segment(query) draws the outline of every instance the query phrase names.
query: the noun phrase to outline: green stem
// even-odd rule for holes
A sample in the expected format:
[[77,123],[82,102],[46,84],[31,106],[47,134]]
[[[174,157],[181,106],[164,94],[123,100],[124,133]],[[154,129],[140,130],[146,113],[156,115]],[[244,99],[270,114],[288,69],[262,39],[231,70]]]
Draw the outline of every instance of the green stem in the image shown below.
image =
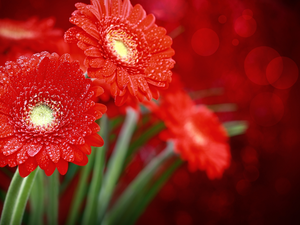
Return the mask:
[[101,126],[100,135],[104,140],[104,146],[101,147],[96,149],[95,158],[95,162],[93,170],[93,174],[87,198],[87,202],[84,210],[83,219],[81,224],[83,225],[90,224],[88,225],[96,224],[97,220],[97,197],[99,193],[101,187],[105,165],[105,160],[106,152],[108,148],[109,125],[109,123],[108,119],[106,115],[102,115],[101,121],[100,128]]
[[226,122],[222,124],[226,130],[229,137],[235,136],[238,135],[245,133],[245,132],[248,127],[248,125],[247,121],[229,121],[231,122]]
[[108,164],[107,171],[104,178],[102,187],[99,195],[98,202],[98,224],[101,222],[106,212],[116,184],[119,178],[122,171],[125,161],[128,149],[129,143],[131,139],[137,120],[137,113],[131,108],[127,108],[127,112],[125,121],[120,132],[117,142],[111,157]]
[[121,213],[126,213],[126,209],[128,209],[134,200],[137,194],[143,190],[148,184],[163,163],[169,159],[174,155],[174,149],[172,143],[168,143],[166,149],[153,159],[151,161],[138,175],[129,185],[119,198],[110,212],[104,220],[103,224],[114,224],[116,219],[121,217],[122,219],[123,214]]
[[139,196],[136,196],[137,202],[136,200],[132,206],[131,204],[131,208],[130,211],[126,212],[126,216],[122,218],[122,220],[116,223],[114,224],[120,224],[119,222],[122,222],[123,224],[130,225],[135,223],[136,221],[144,211],[149,204],[161,189],[165,183],[166,183],[174,172],[182,163],[184,162],[179,159],[178,159],[166,170],[150,188],[146,188],[141,192]]
[[37,169],[30,173],[26,178],[22,178],[19,174],[18,168],[14,175],[8,190],[3,209],[0,221],[0,225],[16,225],[21,224],[22,219],[25,209],[26,204],[35,178],[36,177]]
[[37,168],[38,171],[37,172],[36,178],[33,184],[32,189],[30,196],[30,206],[31,210],[30,213],[30,217],[29,224],[32,225],[38,225],[43,224],[44,203],[44,177],[40,168]]
[[53,174],[49,177],[47,177],[48,179],[48,188],[47,186],[48,192],[48,198],[47,213],[47,217],[48,225],[54,225],[58,224],[58,208],[59,202],[58,204],[59,192],[59,174],[57,170],[55,170]]
[[76,220],[77,221],[80,214],[79,211],[80,211],[80,207],[86,194],[87,190],[87,188],[88,178],[91,172],[94,161],[95,149],[96,151],[95,147],[92,147],[92,152],[89,156],[89,161],[87,165],[83,167],[82,168],[80,174],[78,185],[72,202],[71,207],[67,221],[66,225],[71,225],[76,224]]

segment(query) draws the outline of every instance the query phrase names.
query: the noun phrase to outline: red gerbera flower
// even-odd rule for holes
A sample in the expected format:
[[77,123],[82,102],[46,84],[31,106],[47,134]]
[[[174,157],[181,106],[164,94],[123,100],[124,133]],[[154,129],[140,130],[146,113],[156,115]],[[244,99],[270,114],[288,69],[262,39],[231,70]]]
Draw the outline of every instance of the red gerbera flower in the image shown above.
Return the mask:
[[81,166],[85,165],[88,161],[87,155],[91,153],[91,145],[96,146],[103,146],[103,139],[97,134],[99,127],[94,121],[102,116],[106,110],[106,106],[94,102],[94,99],[103,92],[102,88],[95,85],[91,80],[84,77],[78,62],[71,62],[69,54],[65,54],[60,57],[55,53],[51,54],[45,52],[38,54],[34,54],[31,58],[27,57],[21,57],[15,62],[10,61],[5,64],[5,67],[0,67],[0,164],[1,168],[7,165],[11,167],[19,165],[20,176],[25,177],[38,166],[49,176],[54,172],[56,167],[61,174],[66,174],[69,161]]
[[25,21],[17,21],[8,19],[4,19],[0,20],[0,51],[1,55],[0,60],[1,65],[4,65],[5,62],[9,60],[16,60],[19,56],[27,54],[31,56],[32,54],[43,51],[56,52],[60,53],[64,52],[68,49],[68,45],[63,41],[63,30],[54,28],[54,24],[55,22],[54,18],[47,18],[42,20],[38,20],[35,16]]
[[116,105],[121,105],[131,96],[135,96],[138,100],[143,101],[145,96],[149,101],[153,98],[157,99],[159,94],[157,90],[167,88],[172,76],[170,69],[173,68],[175,62],[171,58],[174,54],[174,50],[170,47],[172,43],[172,39],[166,35],[166,29],[159,27],[155,24],[155,17],[151,14],[147,16],[142,6],[138,4],[133,7],[129,0],[91,0],[91,5],[80,3],[75,4],[78,10],[73,12],[70,22],[76,25],[68,30],[65,34],[65,41],[72,43],[77,43],[78,47],[81,48],[86,56],[85,65],[88,69],[88,75],[91,77],[102,79],[111,85],[111,92],[115,99]]
[[176,151],[183,159],[188,161],[190,170],[193,171],[197,169],[205,170],[210,179],[219,178],[221,177],[225,169],[229,167],[230,161],[230,149],[228,143],[228,138],[225,130],[220,123],[216,115],[204,106],[196,106],[187,94],[183,91],[175,91],[177,92],[168,93],[164,95],[159,107],[156,112],[165,123],[168,129],[168,138],[174,139]]

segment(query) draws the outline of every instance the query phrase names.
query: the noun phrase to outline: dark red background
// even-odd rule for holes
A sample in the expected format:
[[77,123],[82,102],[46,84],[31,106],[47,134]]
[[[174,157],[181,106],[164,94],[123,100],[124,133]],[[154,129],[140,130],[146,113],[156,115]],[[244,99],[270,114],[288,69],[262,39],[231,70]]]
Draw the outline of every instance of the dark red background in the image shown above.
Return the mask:
[[[300,67],[300,5],[299,1],[273,0],[177,0],[134,0],[132,4],[141,3],[149,14],[153,12],[157,17],[157,23],[161,26],[165,26],[169,33],[179,27],[185,30],[175,37],[173,47],[176,52],[175,59],[177,63],[174,70],[181,76],[187,90],[192,91],[213,88],[224,88],[221,96],[198,99],[199,103],[213,104],[222,103],[236,103],[239,109],[232,113],[219,113],[220,119],[224,121],[249,119],[249,129],[246,134],[231,138],[230,142],[232,149],[232,164],[221,180],[209,181],[204,172],[189,173],[185,166],[179,169],[151,204],[138,223],[142,225],[153,224],[159,225],[168,224],[184,225],[199,224],[300,224],[299,214],[300,188],[300,140],[300,109],[299,105],[300,93],[300,85],[298,80],[292,87],[283,90],[277,89],[270,85],[257,85],[248,79],[244,70],[244,61],[248,53],[253,49],[260,46],[267,46],[273,48],[282,56],[289,57]],[[54,0],[50,1],[42,0],[0,0],[0,18],[23,20],[33,16],[44,18],[52,16],[56,18],[56,26],[65,30],[71,26],[68,19],[75,8],[75,0]],[[220,40],[220,45],[216,53],[210,56],[200,56],[196,54],[191,45],[192,36],[199,28],[210,28],[216,32]],[[240,17],[244,9],[250,9],[257,24],[257,28],[254,34],[248,37],[241,37],[234,32],[234,21]],[[282,101],[273,105],[268,105],[267,99],[253,103],[252,99],[259,94],[268,92],[276,94]],[[272,124],[265,124],[275,113],[284,113],[282,118]],[[218,21],[219,15],[226,15],[227,21],[223,24]],[[236,46],[232,45],[232,39],[237,39],[240,43]],[[251,102],[255,105],[250,108]]]

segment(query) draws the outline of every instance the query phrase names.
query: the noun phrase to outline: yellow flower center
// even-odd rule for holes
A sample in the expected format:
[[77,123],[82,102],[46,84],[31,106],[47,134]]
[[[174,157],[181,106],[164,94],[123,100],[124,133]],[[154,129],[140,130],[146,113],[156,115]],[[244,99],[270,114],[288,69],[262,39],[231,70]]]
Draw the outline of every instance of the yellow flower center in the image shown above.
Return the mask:
[[17,40],[24,39],[29,39],[34,37],[35,36],[34,33],[28,30],[23,29],[18,27],[12,27],[6,26],[8,27],[3,26],[5,27],[0,27],[0,35],[4,37]]
[[192,138],[197,144],[202,145],[202,146],[207,144],[208,141],[207,140],[200,130],[199,129],[199,128],[195,126],[195,125],[192,121],[188,121],[185,125],[184,127],[186,132],[190,134]]
[[138,60],[138,56],[137,45],[132,36],[129,35],[125,32],[121,30],[108,30],[106,37],[107,45],[109,51],[119,60],[128,64],[135,64]]
[[114,40],[113,43],[115,51],[118,53],[121,58],[126,58],[128,54],[128,50],[124,43],[123,42],[118,40]]
[[49,106],[45,105],[41,104],[43,105],[38,105],[33,108],[30,113],[30,119],[32,123],[36,126],[47,126],[51,124],[54,119],[53,112],[51,108]]

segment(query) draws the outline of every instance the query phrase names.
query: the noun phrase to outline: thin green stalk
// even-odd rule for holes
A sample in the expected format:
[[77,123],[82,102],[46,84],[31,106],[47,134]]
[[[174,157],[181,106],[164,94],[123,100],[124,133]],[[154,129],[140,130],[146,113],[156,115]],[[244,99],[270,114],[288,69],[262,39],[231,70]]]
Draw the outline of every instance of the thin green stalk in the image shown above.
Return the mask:
[[101,123],[100,125],[101,129],[100,131],[100,135],[104,140],[104,146],[101,147],[96,149],[95,158],[95,163],[94,165],[92,178],[87,198],[87,202],[84,211],[83,216],[82,225],[87,225],[85,224],[91,225],[96,224],[97,220],[97,197],[99,193],[101,187],[105,165],[105,158],[108,147],[109,126],[109,122],[107,116],[103,115],[101,119]]
[[66,225],[71,225],[75,224],[78,219],[79,215],[80,207],[86,194],[87,190],[87,186],[88,178],[91,172],[93,166],[94,160],[95,151],[95,147],[92,147],[92,151],[90,155],[89,156],[89,161],[87,165],[81,168],[81,170],[78,185],[74,195],[76,197],[74,197],[72,202],[71,207],[67,221]]
[[31,189],[36,176],[37,170],[34,171],[29,174],[26,178],[22,178],[19,174],[18,168],[14,175],[8,190],[3,209],[0,221],[0,225],[16,225],[21,224],[25,208]]
[[71,182],[77,174],[80,168],[81,167],[75,164],[71,163],[70,163],[68,167],[68,170],[65,176],[64,175],[64,179],[63,181],[60,185],[60,194],[62,195],[66,190],[70,184]]
[[106,212],[116,184],[119,178],[123,168],[125,161],[128,149],[129,144],[137,121],[137,114],[132,108],[128,108],[125,121],[120,132],[116,145],[113,152],[108,164],[107,171],[104,177],[103,183],[101,189],[98,199],[98,224],[101,222]]
[[141,146],[142,146],[149,140],[154,136],[156,135],[165,128],[165,124],[161,122],[159,122],[153,125],[139,136],[139,138],[132,143],[129,147],[127,157],[128,157],[127,161],[127,165],[128,164],[130,160],[129,159],[132,154]]
[[131,207],[131,205],[135,198],[138,193],[145,188],[150,181],[161,166],[165,162],[169,159],[174,155],[174,149],[172,143],[168,143],[166,149],[153,159],[150,162],[138,175],[129,185],[116,202],[110,212],[105,219],[103,224],[114,224],[116,219],[121,217],[127,213],[127,209]]
[[149,204],[161,189],[171,176],[176,170],[183,163],[184,162],[179,159],[178,159],[165,171],[151,187],[146,188],[142,191],[140,195],[136,197],[136,200],[132,206],[131,204],[130,210],[128,210],[123,218],[115,224],[120,224],[120,223],[128,225],[135,224],[136,221],[145,210]]
[[30,208],[31,208],[29,216],[29,224],[32,225],[38,225],[43,224],[44,203],[44,177],[44,176],[40,168],[37,168],[37,173],[36,178],[33,184],[29,199],[30,203]]
[[49,177],[47,177],[48,181],[48,188],[47,186],[48,191],[48,195],[47,214],[47,219],[48,225],[57,225],[58,223],[58,210],[59,202],[58,204],[59,192],[59,174],[57,170],[55,170],[53,174]]
[[245,132],[248,127],[248,123],[245,121],[232,121],[223,123],[223,124],[227,132],[229,137],[235,136],[238,135],[245,133]]

